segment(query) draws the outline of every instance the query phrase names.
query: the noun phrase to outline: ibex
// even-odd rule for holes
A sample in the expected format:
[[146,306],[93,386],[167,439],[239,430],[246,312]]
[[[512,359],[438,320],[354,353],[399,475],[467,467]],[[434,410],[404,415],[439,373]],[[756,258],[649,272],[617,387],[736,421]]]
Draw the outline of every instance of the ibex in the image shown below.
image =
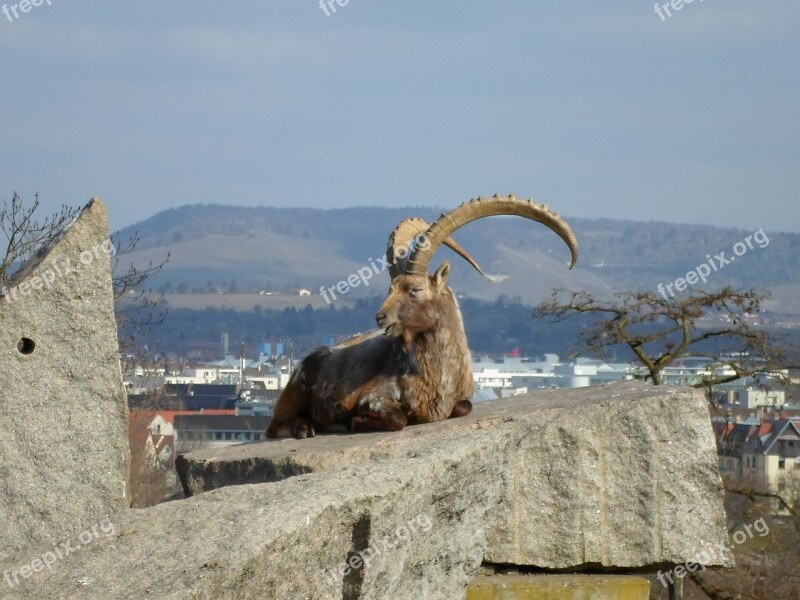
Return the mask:
[[454,293],[445,283],[451,266],[446,261],[430,276],[426,269],[437,248],[444,243],[455,250],[483,275],[480,267],[449,236],[462,226],[481,218],[494,215],[517,215],[543,223],[563,239],[571,253],[570,269],[575,265],[578,253],[577,239],[567,223],[547,207],[530,200],[524,201],[496,195],[490,198],[479,197],[464,203],[429,225],[420,219],[402,221],[390,236],[387,252],[391,282],[389,294],[376,315],[378,330],[358,336],[334,347],[321,347],[305,357],[277,401],[273,418],[267,429],[267,437],[309,437],[316,432],[399,430],[407,425],[437,421],[469,414],[474,387],[470,353],[460,311]]

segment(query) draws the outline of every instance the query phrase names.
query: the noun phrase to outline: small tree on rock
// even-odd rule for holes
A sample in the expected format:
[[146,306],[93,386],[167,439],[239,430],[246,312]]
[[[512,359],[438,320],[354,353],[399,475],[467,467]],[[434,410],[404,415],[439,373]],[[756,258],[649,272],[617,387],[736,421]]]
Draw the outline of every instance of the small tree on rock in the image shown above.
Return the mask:
[[537,306],[534,312],[535,318],[552,317],[558,321],[577,314],[593,315],[599,318],[582,333],[582,345],[594,354],[603,355],[610,348],[620,345],[627,346],[641,363],[649,379],[656,385],[662,384],[662,371],[677,359],[688,356],[709,358],[719,365],[729,367],[734,374],[710,374],[710,379],[696,386],[714,385],[761,373],[769,373],[779,378],[785,377],[781,371],[797,364],[794,351],[784,344],[783,338],[757,325],[753,319],[760,313],[762,302],[769,294],[753,290],[742,292],[727,287],[717,292],[698,291],[676,298],[667,298],[652,292],[619,292],[609,300],[600,300],[589,292],[554,289],[550,299]]

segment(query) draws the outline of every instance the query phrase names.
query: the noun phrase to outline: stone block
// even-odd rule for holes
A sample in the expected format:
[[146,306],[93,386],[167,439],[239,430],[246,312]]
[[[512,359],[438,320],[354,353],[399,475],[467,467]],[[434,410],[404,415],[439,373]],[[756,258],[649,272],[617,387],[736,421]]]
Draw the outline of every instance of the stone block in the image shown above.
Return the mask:
[[110,249],[105,206],[96,198],[90,201],[70,226],[22,266],[7,283],[0,297],[0,484],[0,559],[16,549],[44,543],[56,543],[66,535],[83,530],[116,510],[129,506],[128,488],[129,464],[127,405],[120,369],[109,259]]
[[146,509],[122,511],[112,516],[112,524],[71,554],[55,561],[51,568],[21,576],[22,568],[40,558],[52,548],[29,549],[0,564],[0,597],[83,600],[112,599],[225,599],[406,600],[414,598],[450,600],[464,597],[466,588],[484,553],[487,524],[506,484],[487,464],[484,449],[493,451],[489,432],[475,432],[483,444],[450,444],[422,458],[353,466],[345,470],[302,475],[277,483],[231,486]]
[[[17,597],[87,599],[103,598],[226,599],[298,598],[359,600],[424,598],[434,600],[463,599],[481,563],[521,564],[526,568],[627,569],[689,561],[708,545],[728,542],[709,418],[701,392],[631,382],[576,390],[556,390],[480,405],[470,417],[408,428],[400,432],[321,436],[313,439],[272,441],[192,452],[181,461],[185,484],[196,495],[143,510],[117,512],[102,535],[79,537],[80,549],[55,561],[51,569],[32,570],[51,548],[27,549],[0,563],[5,585]],[[728,564],[725,559],[715,558],[705,566]]]
[[469,417],[407,428],[395,433],[320,436],[305,440],[279,440],[195,451],[179,458],[177,466],[188,496],[219,487],[259,481],[278,481],[301,473],[333,471],[391,460],[405,460],[412,469],[414,461],[452,445],[480,446],[488,438],[476,432],[489,433],[493,455],[485,463],[498,480],[508,481],[487,532],[486,562],[562,569],[589,566],[628,568],[677,564],[710,555],[712,565],[730,565],[730,558],[715,551],[718,543],[727,543],[722,487],[710,419],[701,390],[653,385],[631,381],[587,388],[551,390],[479,404]]

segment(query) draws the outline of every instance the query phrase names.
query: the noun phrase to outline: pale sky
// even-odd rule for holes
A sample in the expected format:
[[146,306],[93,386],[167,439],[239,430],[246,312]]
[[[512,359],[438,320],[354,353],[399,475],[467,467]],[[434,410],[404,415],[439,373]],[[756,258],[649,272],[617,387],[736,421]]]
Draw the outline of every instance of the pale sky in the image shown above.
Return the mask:
[[354,0],[322,10],[317,0],[213,2],[129,2],[44,0],[24,14],[15,0],[0,15],[0,200],[17,191],[29,199],[38,191],[45,208],[83,204],[94,194],[106,200],[114,230],[149,217],[160,210],[189,203],[324,207],[429,205],[449,207],[480,194],[511,193],[544,201],[566,217],[601,217],[715,224],[745,228],[800,232],[800,1],[695,0],[661,19],[651,1],[370,2]]

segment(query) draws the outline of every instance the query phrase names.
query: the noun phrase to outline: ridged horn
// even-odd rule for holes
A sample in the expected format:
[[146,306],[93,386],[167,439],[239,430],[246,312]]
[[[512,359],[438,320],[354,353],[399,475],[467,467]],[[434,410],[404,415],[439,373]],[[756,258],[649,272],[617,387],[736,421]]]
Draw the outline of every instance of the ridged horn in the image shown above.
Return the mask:
[[465,202],[451,211],[444,214],[427,229],[425,235],[429,243],[424,247],[417,247],[408,259],[407,272],[411,274],[425,274],[429,263],[440,244],[459,228],[481,218],[497,215],[511,215],[524,217],[542,223],[557,234],[567,245],[571,253],[570,270],[575,264],[578,257],[578,245],[576,237],[567,223],[561,217],[544,205],[531,200],[519,200],[513,195],[503,197],[496,194],[492,197],[478,197]]
[[[414,249],[419,244],[413,240],[430,229],[430,224],[420,218],[410,218],[401,221],[391,234],[388,241],[386,254],[391,280],[395,279],[399,275],[406,272],[409,259]],[[478,263],[458,244],[448,235],[442,242],[465,260],[484,277],[493,281],[503,280],[505,276],[497,276],[484,273]],[[425,242],[424,246],[429,245]]]

